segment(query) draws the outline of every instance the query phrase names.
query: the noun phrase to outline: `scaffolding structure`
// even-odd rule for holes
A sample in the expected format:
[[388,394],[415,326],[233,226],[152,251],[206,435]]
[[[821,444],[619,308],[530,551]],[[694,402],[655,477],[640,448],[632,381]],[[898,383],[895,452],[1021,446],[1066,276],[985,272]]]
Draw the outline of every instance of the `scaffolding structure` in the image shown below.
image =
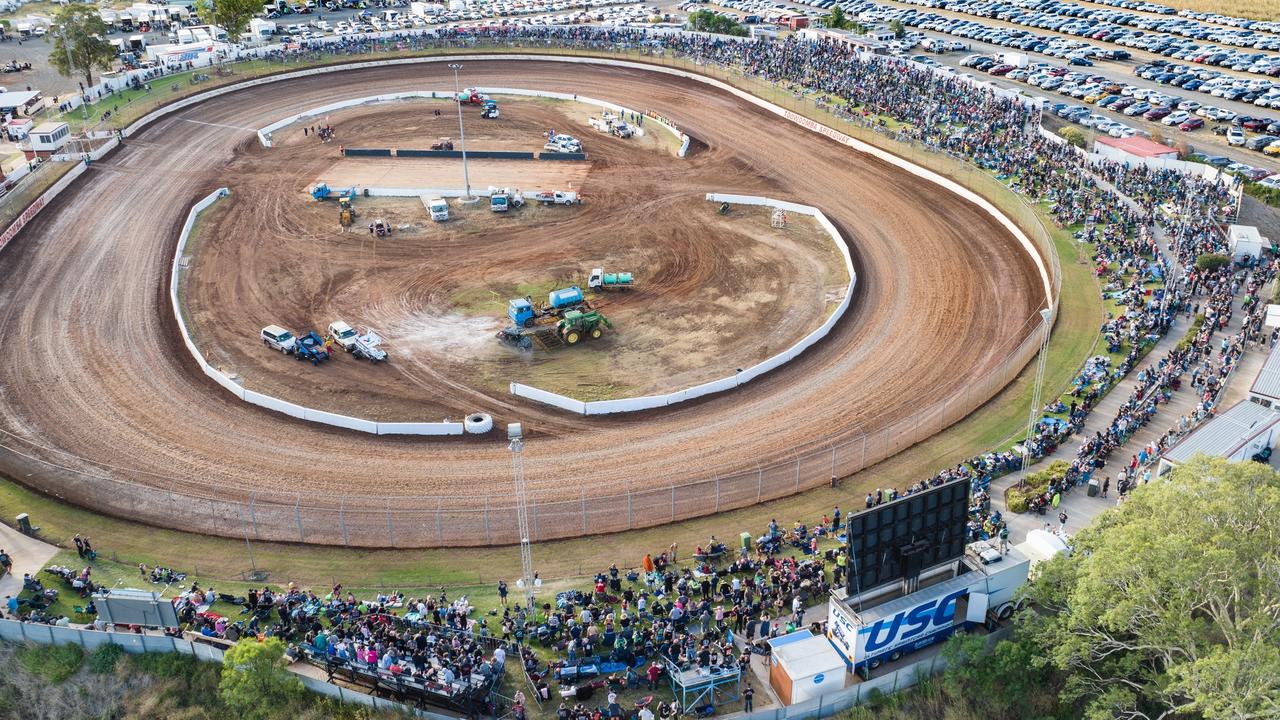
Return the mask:
[[685,670],[668,658],[663,659],[675,698],[680,701],[680,707],[688,714],[697,715],[696,709],[711,705],[718,705],[739,699],[741,683],[741,668],[737,666],[713,668],[708,670],[697,667]]

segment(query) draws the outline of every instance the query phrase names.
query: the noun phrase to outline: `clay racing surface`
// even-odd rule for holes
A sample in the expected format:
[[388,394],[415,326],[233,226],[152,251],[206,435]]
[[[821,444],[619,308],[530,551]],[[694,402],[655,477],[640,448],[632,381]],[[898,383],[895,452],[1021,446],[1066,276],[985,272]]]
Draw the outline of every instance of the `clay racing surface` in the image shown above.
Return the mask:
[[[224,510],[187,500],[182,494],[281,504],[289,513],[253,518],[259,538],[297,539],[304,534],[291,528],[296,502],[307,512],[307,541],[386,544],[392,508],[509,508],[511,457],[500,437],[432,440],[378,437],[315,426],[241,403],[200,373],[177,335],[167,297],[168,270],[178,232],[190,205],[223,184],[240,194],[264,166],[253,128],[336,99],[446,85],[452,74],[442,62],[321,75],[232,93],[162,119],[90,172],[35,220],[0,257],[0,338],[6,357],[0,368],[1,469],[28,485],[99,510],[189,529],[234,534],[246,527]],[[422,389],[505,422],[520,421],[530,434],[523,457],[531,504],[584,500],[652,489],[654,498],[674,497],[664,488],[791,460],[839,441],[892,426],[942,398],[963,398],[1032,331],[1043,299],[1031,259],[994,218],[935,185],[838,145],[699,83],[631,69],[477,60],[466,63],[469,84],[498,86],[504,83],[611,99],[672,117],[697,141],[687,170],[717,178],[720,191],[794,199],[821,207],[853,245],[860,279],[852,307],[826,340],[784,367],[732,392],[662,411],[622,417],[579,417],[472,388],[427,364],[416,371]],[[551,537],[654,524],[758,501],[751,496],[705,498],[660,511],[622,505],[578,526],[543,516],[536,536]],[[512,515],[504,511],[480,531],[476,515],[446,530],[397,524],[394,542],[400,546],[514,540]],[[667,180],[642,171],[627,179],[637,205],[672,194]],[[256,286],[249,272],[228,279],[245,296],[293,292],[284,276],[272,287]],[[280,171],[281,186],[305,186],[330,160]],[[335,381],[331,375],[306,373],[317,393]],[[276,218],[288,218],[301,206],[292,200],[272,209]],[[765,498],[796,491],[790,484],[760,489]],[[319,315],[324,309],[298,297],[297,312]],[[266,219],[257,231],[268,235],[282,226]],[[625,223],[649,222],[640,206]],[[246,250],[242,268],[259,260]],[[808,467],[806,482],[822,473]],[[124,480],[141,489],[122,492]]]
[[[475,400],[440,391],[431,374],[485,393],[491,401],[508,399],[513,380],[587,401],[668,393],[731,375],[789,347],[823,323],[847,290],[848,274],[834,240],[810,217],[793,216],[784,228],[772,228],[768,208],[738,206],[722,217],[705,190],[719,187],[719,164],[695,168],[641,138],[618,139],[589,130],[580,103],[504,99],[501,121],[480,121],[477,108],[467,108],[470,149],[541,147],[540,128],[570,130],[583,139],[592,159],[587,163],[520,160],[487,161],[501,187],[580,191],[585,204],[566,207],[527,202],[523,208],[493,214],[486,199],[468,204],[452,201],[449,221],[432,222],[419,198],[356,197],[353,226],[341,228],[336,200],[316,201],[301,187],[279,182],[323,158],[348,168],[389,167],[399,179],[373,185],[382,188],[462,187],[460,159],[338,157],[338,142],[305,141],[301,127],[276,132],[276,148],[251,152],[258,166],[238,173],[238,190],[203,214],[187,246],[188,268],[181,273],[180,297],[190,330],[206,359],[253,390],[312,408],[379,421],[436,421],[474,410]],[[529,296],[545,303],[549,289],[579,286],[612,324],[603,337],[568,348],[518,350],[494,338],[506,319],[508,299]],[[404,147],[456,127],[456,108],[442,100],[377,105],[336,113],[326,119],[350,147]],[[268,322],[321,333],[336,318],[378,331],[393,362],[375,368],[339,354],[322,368],[295,363],[253,341],[257,330]],[[630,291],[592,293],[586,279],[594,267],[634,272],[640,284]],[[640,197],[633,188],[639,175],[666,186],[659,197]],[[530,182],[528,175],[573,169],[576,181]],[[395,227],[390,237],[372,235],[367,225],[381,219]],[[351,187],[331,169],[320,173],[334,189]],[[478,162],[469,164],[473,187],[489,187],[476,182]]]

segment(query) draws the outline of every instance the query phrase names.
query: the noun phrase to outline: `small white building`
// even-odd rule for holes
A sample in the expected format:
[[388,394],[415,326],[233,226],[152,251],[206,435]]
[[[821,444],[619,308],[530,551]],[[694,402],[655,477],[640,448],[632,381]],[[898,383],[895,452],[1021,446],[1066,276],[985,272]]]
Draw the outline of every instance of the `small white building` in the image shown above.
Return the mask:
[[1269,247],[1268,239],[1260,235],[1257,227],[1232,224],[1228,226],[1228,238],[1233,260],[1248,257],[1256,259],[1260,258],[1264,248]]
[[1270,408],[1280,411],[1280,344],[1271,349],[1265,362],[1250,389],[1248,399],[1252,402],[1266,408]]
[[1247,460],[1264,449],[1272,446],[1280,419],[1280,412],[1252,401],[1241,401],[1219,414],[1178,442],[1161,456],[1157,474],[1161,476],[1200,453],[1213,457],[1220,457],[1232,461]]
[[826,693],[842,689],[846,686],[847,667],[844,659],[825,636],[813,635],[807,629],[769,640],[771,652],[770,684],[784,706],[802,703]]
[[44,122],[30,131],[28,139],[32,153],[37,156],[46,157],[56,153],[69,143],[70,131],[68,123],[62,122]]

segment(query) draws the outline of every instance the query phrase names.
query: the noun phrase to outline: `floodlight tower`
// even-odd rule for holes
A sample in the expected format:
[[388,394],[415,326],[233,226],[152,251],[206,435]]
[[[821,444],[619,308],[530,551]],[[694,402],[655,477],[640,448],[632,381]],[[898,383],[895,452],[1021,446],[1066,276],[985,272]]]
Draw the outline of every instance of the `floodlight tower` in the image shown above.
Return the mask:
[[521,423],[510,423],[508,427],[509,448],[512,452],[513,474],[515,489],[516,507],[522,566],[522,586],[525,592],[524,602],[531,611],[534,605],[534,574],[532,566],[531,545],[522,457],[523,444]]
[[1021,471],[1025,471],[1030,453],[1030,444],[1038,418],[1041,413],[1042,392],[1047,356],[1047,349],[1050,337],[1052,310],[1047,308],[1039,311],[1042,319],[1043,333],[1041,343],[1038,353],[1037,369],[1033,387],[1033,393],[1025,441],[1021,457]]

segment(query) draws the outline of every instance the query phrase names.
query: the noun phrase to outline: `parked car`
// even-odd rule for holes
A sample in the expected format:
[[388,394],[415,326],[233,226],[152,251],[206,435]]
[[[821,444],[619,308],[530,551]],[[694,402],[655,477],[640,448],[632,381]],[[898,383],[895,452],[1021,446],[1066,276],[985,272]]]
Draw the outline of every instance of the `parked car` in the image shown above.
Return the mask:
[[277,325],[268,325],[261,330],[261,338],[264,344],[272,349],[279,350],[284,354],[288,354],[294,351],[297,341],[291,332]]
[[1280,139],[1280,137],[1269,135],[1260,135],[1249,139],[1244,144],[1247,149],[1261,151],[1274,142]]
[[1229,144],[1233,146],[1243,146],[1246,140],[1243,131],[1238,128],[1233,127],[1227,131],[1226,137]]
[[1137,116],[1145,113],[1151,110],[1152,106],[1146,102],[1138,102],[1126,108],[1123,111],[1126,116]]
[[1202,118],[1195,117],[1191,117],[1179,124],[1179,130],[1186,132],[1189,132],[1204,127],[1205,123]]

